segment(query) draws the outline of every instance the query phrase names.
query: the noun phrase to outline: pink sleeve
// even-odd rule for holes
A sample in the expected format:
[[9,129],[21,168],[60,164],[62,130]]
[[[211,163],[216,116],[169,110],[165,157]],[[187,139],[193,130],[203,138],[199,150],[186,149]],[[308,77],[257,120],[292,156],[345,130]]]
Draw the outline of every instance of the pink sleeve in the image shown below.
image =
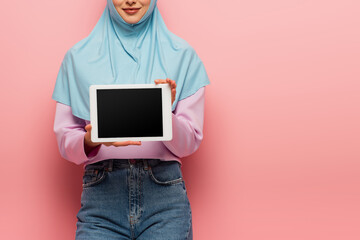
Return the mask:
[[98,152],[100,148],[100,146],[93,149],[87,156],[84,149],[84,136],[86,132],[84,128],[86,124],[84,120],[76,117],[72,114],[71,107],[67,105],[57,102],[56,107],[56,111],[54,125],[54,131],[56,135],[58,145],[61,156],[66,159],[76,164],[81,164],[94,158]]
[[202,140],[203,136],[203,129],[204,107],[204,101],[205,87],[201,87],[195,94],[180,101],[178,103],[174,112],[172,116],[173,124],[173,139],[170,141],[163,141],[164,145],[175,155],[180,158],[190,155],[195,152],[198,148]]
[[[62,157],[76,164],[81,164],[91,160],[95,160],[99,157],[102,159],[108,153],[113,157],[122,157],[130,155],[138,154],[139,149],[134,149],[130,147],[121,150],[121,154],[113,148],[109,147],[104,148],[100,145],[92,150],[86,155],[84,145],[84,136],[86,132],[84,128],[88,121],[75,117],[72,113],[71,107],[58,102],[56,106],[56,112],[54,126],[54,130],[57,140],[60,153]],[[180,158],[190,155],[197,150],[203,137],[202,133],[204,109],[204,86],[191,96],[178,102],[177,106],[172,116],[173,124],[173,139],[170,141],[164,141],[163,143],[168,150],[174,155]],[[145,156],[155,156],[161,158],[161,154],[156,153],[156,149],[151,148],[146,150]],[[141,146],[138,148],[144,148],[146,146]]]

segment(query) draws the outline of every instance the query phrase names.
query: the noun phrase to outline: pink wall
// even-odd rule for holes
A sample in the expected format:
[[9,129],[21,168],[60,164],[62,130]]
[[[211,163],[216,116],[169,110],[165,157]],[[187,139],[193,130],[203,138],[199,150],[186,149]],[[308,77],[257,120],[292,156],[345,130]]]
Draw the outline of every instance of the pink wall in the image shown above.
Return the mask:
[[[205,137],[199,151],[184,161],[183,168],[193,212],[195,239],[294,240],[342,239],[351,240],[360,239],[360,124],[360,31],[359,0],[313,0],[193,1],[189,0],[175,1],[159,0],[159,7],[170,30],[187,40],[195,48],[205,64],[211,80],[206,95]],[[105,0],[20,1],[2,1],[0,10],[1,48],[0,94],[1,114],[1,157],[0,239],[74,239],[76,214],[80,206],[82,167],[74,165],[60,158],[52,129],[55,103],[51,96],[59,66],[66,50],[89,33],[103,11]]]

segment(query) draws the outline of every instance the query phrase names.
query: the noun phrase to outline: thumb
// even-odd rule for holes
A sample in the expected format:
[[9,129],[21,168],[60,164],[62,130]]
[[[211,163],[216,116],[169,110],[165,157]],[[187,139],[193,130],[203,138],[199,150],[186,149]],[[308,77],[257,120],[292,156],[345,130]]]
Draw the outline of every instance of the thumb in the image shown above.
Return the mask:
[[92,128],[91,124],[89,124],[85,126],[85,130],[88,132],[90,132]]

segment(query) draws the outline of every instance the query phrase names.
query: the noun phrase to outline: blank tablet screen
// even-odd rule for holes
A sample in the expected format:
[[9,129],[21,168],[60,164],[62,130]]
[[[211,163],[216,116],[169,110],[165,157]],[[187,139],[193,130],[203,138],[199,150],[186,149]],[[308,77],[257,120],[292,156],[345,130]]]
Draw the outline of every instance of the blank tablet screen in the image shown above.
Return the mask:
[[135,89],[96,89],[97,100],[98,138],[104,138],[127,137],[163,137],[163,131],[162,100],[162,88],[139,88]]

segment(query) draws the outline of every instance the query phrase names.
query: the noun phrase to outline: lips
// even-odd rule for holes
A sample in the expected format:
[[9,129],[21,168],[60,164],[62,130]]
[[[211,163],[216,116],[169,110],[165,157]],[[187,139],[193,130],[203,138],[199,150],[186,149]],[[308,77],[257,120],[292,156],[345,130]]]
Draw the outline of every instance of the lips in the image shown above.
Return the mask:
[[133,14],[137,13],[138,12],[140,8],[123,8],[123,11],[127,13],[132,15]]

